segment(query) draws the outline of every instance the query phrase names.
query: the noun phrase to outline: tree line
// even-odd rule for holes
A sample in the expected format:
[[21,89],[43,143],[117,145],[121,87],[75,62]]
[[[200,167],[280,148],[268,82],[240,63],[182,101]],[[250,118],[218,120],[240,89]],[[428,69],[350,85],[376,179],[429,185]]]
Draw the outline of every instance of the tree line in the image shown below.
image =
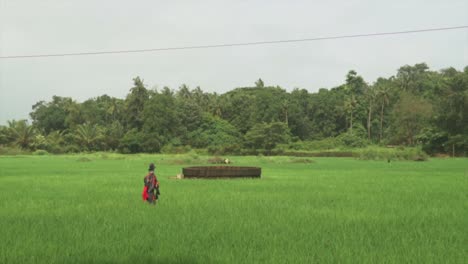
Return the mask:
[[370,144],[420,146],[428,153],[445,153],[466,155],[468,150],[468,65],[461,72],[454,68],[432,71],[424,62],[412,66],[406,65],[399,68],[395,76],[379,78],[371,85],[353,70],[347,72],[343,84],[330,89],[323,88],[315,92],[297,88],[289,92],[279,86],[268,86],[260,79],[251,87],[240,87],[222,94],[206,92],[199,87],[191,89],[185,84],[175,90],[165,87],[161,89],[149,89],[139,77],[135,78],[127,96],[123,99],[102,95],[80,103],[72,98],[55,96],[49,101],[41,101],[32,106],[31,124],[25,120],[12,120],[5,126],[0,126],[0,146],[35,150],[39,149],[54,153],[90,151],[116,151],[124,153],[183,151],[192,148],[206,149],[213,153],[272,153],[281,148],[289,148],[310,150],[314,148],[362,147]]

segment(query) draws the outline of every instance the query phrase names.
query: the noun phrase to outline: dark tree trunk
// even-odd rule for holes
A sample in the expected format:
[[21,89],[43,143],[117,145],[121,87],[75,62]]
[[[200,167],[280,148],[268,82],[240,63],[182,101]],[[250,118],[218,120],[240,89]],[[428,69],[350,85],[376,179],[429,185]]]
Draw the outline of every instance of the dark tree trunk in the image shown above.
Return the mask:
[[381,142],[383,137],[383,117],[384,109],[384,105],[383,103],[381,107],[380,120],[380,135],[379,142]]
[[369,107],[368,118],[367,122],[368,136],[369,141],[371,138],[371,123],[372,109],[372,105],[371,103]]

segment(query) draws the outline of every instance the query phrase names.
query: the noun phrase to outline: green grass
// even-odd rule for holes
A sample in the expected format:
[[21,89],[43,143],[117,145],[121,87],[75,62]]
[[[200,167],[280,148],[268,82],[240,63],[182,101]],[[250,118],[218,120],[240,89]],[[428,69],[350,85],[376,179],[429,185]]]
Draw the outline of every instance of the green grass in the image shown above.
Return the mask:
[[[303,162],[291,157],[229,157],[237,165],[262,166],[262,179],[226,180],[174,180],[167,178],[180,172],[183,165],[203,165],[209,157],[199,157],[195,155],[123,155],[99,154],[52,156],[0,156],[0,263],[465,263],[468,255],[468,159],[431,159],[426,162],[403,162],[363,161],[350,158],[313,158],[313,162]],[[142,182],[149,162],[157,163],[157,173],[161,182],[161,202],[154,208],[141,201]]]

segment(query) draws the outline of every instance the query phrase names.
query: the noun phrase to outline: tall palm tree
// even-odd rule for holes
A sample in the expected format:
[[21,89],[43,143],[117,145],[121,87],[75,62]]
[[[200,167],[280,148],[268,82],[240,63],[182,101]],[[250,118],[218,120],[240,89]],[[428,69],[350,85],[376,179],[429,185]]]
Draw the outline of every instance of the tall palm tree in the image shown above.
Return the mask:
[[353,130],[353,114],[355,109],[357,105],[357,101],[354,96],[353,94],[352,96],[344,100],[344,110],[350,114],[350,123],[349,130],[352,134]]
[[373,87],[369,87],[366,91],[366,97],[368,105],[368,117],[367,122],[368,138],[370,141],[371,137],[371,128],[372,112],[375,100],[376,100],[377,96],[377,90]]
[[367,85],[361,76],[357,75],[356,71],[350,70],[346,76],[346,83],[344,87],[346,93],[349,97],[345,100],[344,105],[345,109],[350,113],[350,131],[352,134],[353,126],[353,118],[354,112],[358,105],[358,98],[360,100],[367,86]]
[[384,107],[389,104],[390,96],[390,87],[387,85],[381,85],[377,87],[377,97],[381,107],[380,116],[380,127],[379,140],[381,143],[383,136],[383,129],[384,111]]
[[281,107],[284,115],[286,125],[289,127],[289,115],[288,117],[289,110],[288,112],[289,108],[289,101],[288,99],[284,99],[281,103]]
[[221,98],[215,93],[213,94],[209,94],[207,98],[208,98],[209,104],[209,111],[213,116],[220,117],[222,116],[222,105]]

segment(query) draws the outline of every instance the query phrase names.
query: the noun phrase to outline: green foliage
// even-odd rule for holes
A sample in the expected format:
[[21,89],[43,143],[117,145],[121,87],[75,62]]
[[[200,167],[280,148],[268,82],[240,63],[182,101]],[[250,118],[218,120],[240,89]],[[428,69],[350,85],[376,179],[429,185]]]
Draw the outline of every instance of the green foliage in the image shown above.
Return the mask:
[[426,63],[420,63],[413,66],[406,65],[399,68],[397,74],[397,79],[396,81],[400,87],[403,91],[408,92],[415,94],[423,92],[427,86],[425,81],[427,80],[428,74],[427,70],[429,69]]
[[63,153],[78,153],[82,151],[80,147],[74,144],[70,144],[72,145],[66,145],[63,149]]
[[329,137],[321,140],[305,141],[300,141],[291,143],[284,147],[285,149],[302,150],[308,151],[325,150],[336,149],[342,147],[342,144],[340,140],[336,138]]
[[103,128],[103,136],[104,134],[103,142],[105,145],[106,149],[113,150],[115,150],[119,148],[120,140],[124,137],[125,133],[125,130],[122,124],[118,121],[113,121],[111,124]]
[[455,135],[449,136],[447,141],[444,145],[444,147],[447,153],[451,153],[453,156],[458,155],[467,156],[468,152],[468,134],[459,134]]
[[[314,104],[312,95],[308,93],[308,91],[304,89],[294,89],[283,101],[282,106],[285,117],[285,121],[290,129],[292,134],[299,138],[301,140],[306,140],[318,136],[314,130],[314,125],[320,125],[318,124],[314,124],[310,119],[322,120],[311,115]],[[328,113],[330,118],[332,117],[332,113]],[[329,122],[333,124],[333,121]]]
[[436,129],[427,127],[428,128],[423,128],[420,133],[416,136],[416,140],[422,144],[422,149],[427,153],[432,154],[441,153],[445,152],[445,151],[444,147],[446,142],[448,141],[448,137],[447,133]]
[[13,120],[8,122],[9,127],[8,128],[8,135],[11,141],[23,149],[32,149],[33,147],[34,142],[36,134],[36,131],[33,126],[30,126],[26,120],[22,120],[18,121]]
[[201,126],[196,130],[191,132],[188,137],[193,146],[197,148],[208,148],[209,153],[217,153],[221,154],[224,153],[229,152],[229,148],[233,150],[239,148],[241,141],[242,136],[236,128],[228,122],[218,117],[211,116],[210,114],[203,115],[203,121]]
[[172,144],[166,144],[161,150],[162,153],[169,154],[182,154],[190,152],[192,150],[190,146],[175,146]]
[[73,104],[75,104],[71,98],[61,97],[57,96],[53,96],[51,102],[47,102],[41,101],[32,106],[33,111],[30,115],[33,121],[33,125],[39,129],[44,131],[46,135],[53,131],[62,131],[68,128],[67,123],[67,117]]
[[139,130],[133,129],[129,131],[128,131],[120,141],[119,146],[119,148],[118,148],[120,152],[125,154],[130,153],[134,153],[143,152],[143,139],[142,134],[137,131]]
[[102,143],[104,137],[103,130],[100,126],[96,125],[91,125],[90,123],[86,123],[82,125],[78,125],[73,135],[76,144],[82,147],[82,150],[88,151],[97,150]]
[[277,144],[286,143],[290,141],[291,137],[289,129],[285,123],[279,122],[272,123],[259,123],[253,126],[252,129],[247,132],[245,136],[245,144],[247,148],[254,149],[264,149],[265,152],[268,153],[275,148]]
[[225,159],[221,157],[217,156],[213,157],[212,157],[208,159],[207,158],[207,163],[212,164],[225,164]]
[[48,147],[48,143],[47,138],[40,134],[35,135],[35,136],[31,145],[31,149],[47,149]]
[[362,138],[358,137],[352,133],[344,133],[339,136],[339,141],[340,139],[341,144],[347,147],[363,147],[366,145],[364,140]]
[[427,124],[432,114],[432,105],[427,100],[408,93],[402,93],[400,99],[396,104],[393,111],[392,118],[393,120],[391,128],[392,133],[391,140],[393,142],[399,144],[405,143],[409,145],[415,144],[415,138]]
[[[103,95],[98,97],[86,100],[78,108],[78,112],[79,118],[85,121],[81,123],[87,122],[93,124],[97,124],[101,126],[117,122],[122,122],[124,115],[123,117],[124,104],[123,100],[109,97],[108,95]],[[135,104],[138,102],[134,102]]]
[[225,103],[222,110],[222,117],[236,127],[240,132],[244,134],[256,124],[264,122],[266,123],[277,122],[281,121],[286,123],[289,111],[288,110],[289,105],[287,99],[287,94],[285,90],[280,87],[265,87],[261,88],[257,87],[246,87],[244,88],[238,88],[221,96],[221,100],[226,102]]
[[361,148],[366,146],[369,144],[367,140],[362,137],[361,137],[354,133],[350,132],[347,132],[342,134],[336,139],[338,139],[342,146],[346,147],[357,148]]
[[118,148],[119,152],[127,154],[128,153],[137,153],[141,152],[152,153],[157,153],[161,151],[162,144],[158,134],[154,133],[146,133],[140,132],[135,129],[131,129],[133,130],[128,131],[120,141]]
[[[128,153],[146,152],[151,153],[160,152],[163,148],[170,153],[183,146],[203,149],[212,154],[280,154],[291,150],[302,151],[334,150],[339,151],[364,147],[370,144],[422,145],[425,152],[435,155],[439,153],[462,156],[468,153],[468,67],[463,71],[451,68],[431,72],[425,63],[402,66],[394,77],[380,78],[373,84],[369,84],[355,71],[348,72],[342,85],[330,89],[320,88],[316,93],[299,87],[289,92],[278,86],[268,86],[260,79],[251,87],[240,87],[223,94],[205,92],[199,87],[191,89],[183,83],[176,92],[167,87],[160,90],[148,90],[140,77],[133,79],[133,86],[124,100],[104,95],[89,99],[79,103],[70,98],[55,96],[49,102],[41,101],[34,105],[31,114],[32,126],[25,121],[10,121],[8,128],[0,125],[0,145],[20,147],[25,150],[45,149],[50,153],[61,153],[85,151],[118,151]],[[272,124],[280,124],[276,129]]]
[[379,112],[379,143],[380,141],[381,143],[384,138],[383,132],[384,128],[385,111],[390,103],[391,93],[392,87],[394,90],[394,85],[392,81],[387,79],[382,78],[378,78],[374,86],[377,92],[376,98]]
[[286,156],[305,157],[358,157],[359,155],[357,152],[353,151],[346,151],[331,150],[327,151],[315,151],[311,152],[297,151],[288,151],[281,154],[282,155]]
[[3,145],[9,143],[10,139],[9,138],[9,133],[8,128],[4,126],[0,126],[0,145]]
[[25,150],[16,146],[4,146],[0,145],[0,155],[13,155],[11,156],[19,155],[23,155],[30,154],[31,152],[27,150]]
[[156,140],[154,135],[157,135],[157,140],[163,145],[167,143],[181,134],[180,127],[181,127],[179,113],[176,106],[176,101],[173,96],[173,92],[166,87],[161,93],[154,92],[150,98],[146,103],[142,114],[143,124],[143,130],[145,134],[153,134],[152,139],[146,139],[149,140]]
[[148,91],[140,78],[136,77],[133,81],[134,81],[134,87],[131,88],[130,91],[125,100],[125,120],[128,128],[130,129],[134,128],[138,129],[138,130],[142,128],[144,122],[142,114],[146,103],[149,97]]
[[413,148],[415,147],[401,148],[392,148],[372,147],[368,147],[359,151],[359,158],[365,160],[387,160],[389,163],[393,160],[402,160],[421,161],[425,161],[428,159],[428,155],[419,147]]

